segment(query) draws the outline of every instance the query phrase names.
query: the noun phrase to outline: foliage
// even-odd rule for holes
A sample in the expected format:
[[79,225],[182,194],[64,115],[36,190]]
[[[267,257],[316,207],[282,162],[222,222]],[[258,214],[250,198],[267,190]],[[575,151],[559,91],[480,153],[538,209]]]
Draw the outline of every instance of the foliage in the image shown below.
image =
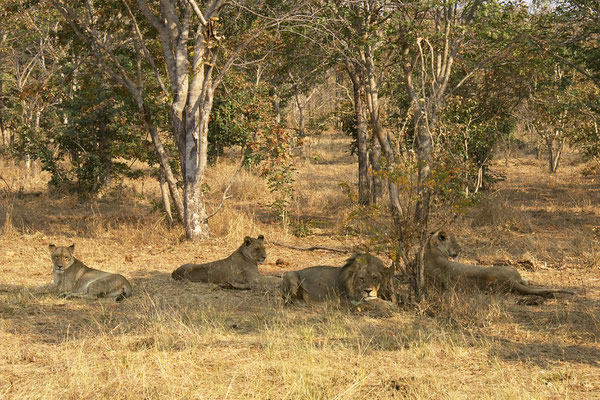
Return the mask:
[[266,179],[271,192],[276,194],[276,198],[270,206],[277,214],[281,221],[285,224],[289,223],[288,210],[289,204],[294,199],[293,185],[295,178],[296,169],[291,156],[291,140],[289,132],[278,125],[274,124],[256,133],[255,140],[250,143],[247,150],[247,159],[251,165],[256,165],[260,170],[260,175]]
[[476,97],[478,93],[471,93],[471,97],[454,96],[449,98],[447,107],[445,108],[443,122],[440,127],[439,148],[444,149],[441,155],[444,165],[449,169],[457,169],[455,186],[462,187],[466,197],[482,188],[490,188],[497,180],[497,176],[490,171],[490,166],[494,156],[494,151],[498,142],[511,134],[515,120],[508,109],[500,110],[494,115],[488,104],[482,103],[480,98]]
[[[53,109],[54,125],[45,135],[29,130],[20,137],[21,149],[42,162],[42,169],[49,171],[52,175],[50,184],[63,186],[67,184],[73,187],[78,193],[94,196],[115,177],[124,176],[132,178],[140,176],[141,172],[132,170],[128,164],[137,159],[149,160],[148,152],[149,148],[145,135],[139,126],[131,98],[117,88],[108,86],[97,79],[98,71],[93,69],[79,75],[77,82],[81,89],[68,93],[64,93],[62,101]],[[62,123],[57,122],[62,118]]]
[[225,149],[236,145],[245,147],[255,139],[256,132],[266,129],[269,124],[273,123],[272,101],[269,95],[269,87],[266,83],[253,84],[246,75],[237,71],[233,71],[226,76],[223,83],[216,92],[209,127],[208,137],[209,143],[209,156],[213,160],[223,153]]

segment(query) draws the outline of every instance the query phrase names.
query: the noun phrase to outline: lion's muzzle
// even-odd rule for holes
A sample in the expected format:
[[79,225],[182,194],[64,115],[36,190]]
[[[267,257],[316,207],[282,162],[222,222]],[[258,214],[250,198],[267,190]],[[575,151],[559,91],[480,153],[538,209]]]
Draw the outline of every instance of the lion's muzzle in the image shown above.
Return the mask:
[[372,300],[377,298],[377,289],[375,288],[368,288],[363,290],[363,300]]

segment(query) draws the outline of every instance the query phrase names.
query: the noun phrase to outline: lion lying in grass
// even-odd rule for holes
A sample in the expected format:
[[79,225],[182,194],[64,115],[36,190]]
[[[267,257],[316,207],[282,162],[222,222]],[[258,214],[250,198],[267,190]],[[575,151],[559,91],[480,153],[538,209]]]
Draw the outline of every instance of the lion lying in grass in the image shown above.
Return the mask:
[[182,280],[186,279],[195,282],[215,283],[228,288],[247,290],[262,287],[269,284],[274,285],[280,281],[279,278],[260,275],[257,264],[264,262],[267,256],[264,241],[264,235],[259,235],[256,239],[246,236],[241,246],[229,256],[224,259],[212,262],[201,264],[195,264],[189,263],[181,266],[172,272],[172,278],[175,280]]
[[356,304],[377,299],[379,290],[383,285],[388,272],[383,262],[378,258],[369,254],[356,254],[349,258],[343,267],[323,266],[316,266],[297,271],[290,271],[285,274],[281,286],[281,292],[285,303],[289,304],[301,300],[306,303],[324,300],[330,298],[338,298]]
[[57,293],[61,296],[67,298],[80,297],[78,298],[96,299],[102,297],[112,297],[117,301],[121,301],[125,298],[130,296],[132,292],[132,287],[125,277],[121,275],[102,271],[88,267],[73,256],[74,248],[74,244],[68,247],[58,246],[50,244],[49,247],[53,264],[53,276],[54,280],[51,284],[37,287],[32,290],[35,293]]
[[508,266],[499,266],[483,267],[471,265],[467,265],[450,260],[450,258],[456,259],[461,249],[452,233],[442,231],[438,231],[429,238],[424,249],[424,259],[425,275],[428,280],[446,287],[453,284],[463,283],[469,286],[477,286],[483,289],[492,288],[507,292],[511,291],[523,295],[535,295],[547,297],[552,297],[557,293],[575,294],[573,291],[540,287],[529,286],[516,269]]

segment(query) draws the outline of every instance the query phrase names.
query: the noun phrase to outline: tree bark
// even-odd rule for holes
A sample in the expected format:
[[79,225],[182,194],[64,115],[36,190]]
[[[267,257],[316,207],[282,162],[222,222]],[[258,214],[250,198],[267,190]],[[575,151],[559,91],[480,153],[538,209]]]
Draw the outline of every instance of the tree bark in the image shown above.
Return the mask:
[[[208,122],[213,100],[211,89],[204,103],[196,110],[194,104],[188,103],[186,110],[186,127],[184,164],[185,168],[184,190],[185,206],[184,223],[186,230],[186,236],[190,239],[199,239],[206,238],[210,233],[208,224],[203,189],[203,180],[207,163],[208,135]],[[194,97],[193,88],[190,92],[190,97]]]
[[348,60],[346,60],[346,68],[353,85],[354,111],[354,116],[357,133],[358,171],[358,204],[367,205],[371,203],[371,197],[369,179],[368,139],[368,135],[367,122],[365,116],[364,91],[364,85],[362,81],[361,76],[356,67]]
[[373,172],[370,176],[370,187],[371,201],[374,205],[378,203],[382,196],[383,190],[383,186],[382,179],[380,176],[381,166],[380,162],[381,154],[381,148],[376,138],[372,136],[371,144],[369,152],[369,163],[371,168]]
[[555,138],[547,135],[546,140],[548,152],[548,158],[549,172],[553,174],[556,173],[557,169],[558,169],[564,146],[564,139],[558,139],[558,145],[555,150],[554,146],[555,142]]
[[362,55],[363,62],[366,68],[367,93],[368,105],[373,133],[380,145],[383,153],[387,160],[388,170],[391,178],[387,179],[390,204],[392,211],[392,216],[399,225],[399,219],[402,214],[402,209],[400,203],[398,187],[391,177],[396,159],[395,153],[383,126],[380,116],[380,108],[378,94],[378,83],[375,75],[375,71],[373,49],[371,46],[367,46]]
[[282,123],[281,122],[281,111],[280,106],[281,86],[278,86],[275,90],[275,92],[273,98],[273,105],[274,109],[275,121],[278,124]]
[[159,174],[159,181],[162,199],[166,215],[167,225],[170,230],[173,227],[174,223],[171,211],[171,206],[169,193],[168,188],[166,182],[164,170],[161,167]]
[[158,156],[161,167],[164,172],[166,181],[180,220],[184,222],[184,206],[177,187],[176,180],[171,169],[168,155],[162,143],[156,127],[152,122],[150,114],[146,110],[142,100],[140,103],[141,97],[138,100],[138,106],[145,126],[150,135]]

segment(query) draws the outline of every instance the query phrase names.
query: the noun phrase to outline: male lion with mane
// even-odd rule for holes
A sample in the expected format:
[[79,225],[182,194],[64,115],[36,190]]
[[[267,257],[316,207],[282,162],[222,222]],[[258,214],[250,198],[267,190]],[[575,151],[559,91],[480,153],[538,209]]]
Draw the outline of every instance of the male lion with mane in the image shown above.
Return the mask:
[[452,232],[438,231],[430,236],[424,249],[424,260],[425,274],[428,280],[439,284],[445,288],[450,284],[462,283],[468,286],[477,286],[483,289],[493,288],[506,292],[513,292],[523,295],[536,295],[546,297],[552,297],[557,293],[575,294],[573,291],[540,287],[529,286],[516,269],[508,266],[498,266],[484,267],[459,263],[449,259],[456,259],[461,250]]
[[315,266],[296,271],[287,272],[284,276],[281,286],[281,293],[286,304],[293,303],[297,300],[302,300],[306,303],[324,300],[330,298],[338,298],[356,303],[378,299],[378,290],[383,286],[388,270],[380,259],[369,254],[356,254],[347,260],[343,267],[323,266]]
[[264,263],[267,256],[264,241],[264,235],[259,235],[256,239],[246,236],[241,246],[229,256],[224,259],[202,264],[198,264],[188,263],[181,266],[172,272],[172,278],[175,280],[182,280],[186,279],[193,282],[201,282],[218,284],[224,287],[243,290],[248,290],[258,287],[262,283],[270,283],[279,282],[279,278],[262,276],[259,272],[257,263]]
[[60,297],[70,298],[79,297],[77,298],[96,299],[102,297],[114,297],[118,302],[131,295],[132,291],[131,285],[126,278],[121,275],[102,271],[88,267],[73,256],[74,248],[74,244],[68,247],[50,244],[49,247],[53,264],[53,276],[54,280],[51,284],[37,287],[33,289],[34,293],[58,293]]

